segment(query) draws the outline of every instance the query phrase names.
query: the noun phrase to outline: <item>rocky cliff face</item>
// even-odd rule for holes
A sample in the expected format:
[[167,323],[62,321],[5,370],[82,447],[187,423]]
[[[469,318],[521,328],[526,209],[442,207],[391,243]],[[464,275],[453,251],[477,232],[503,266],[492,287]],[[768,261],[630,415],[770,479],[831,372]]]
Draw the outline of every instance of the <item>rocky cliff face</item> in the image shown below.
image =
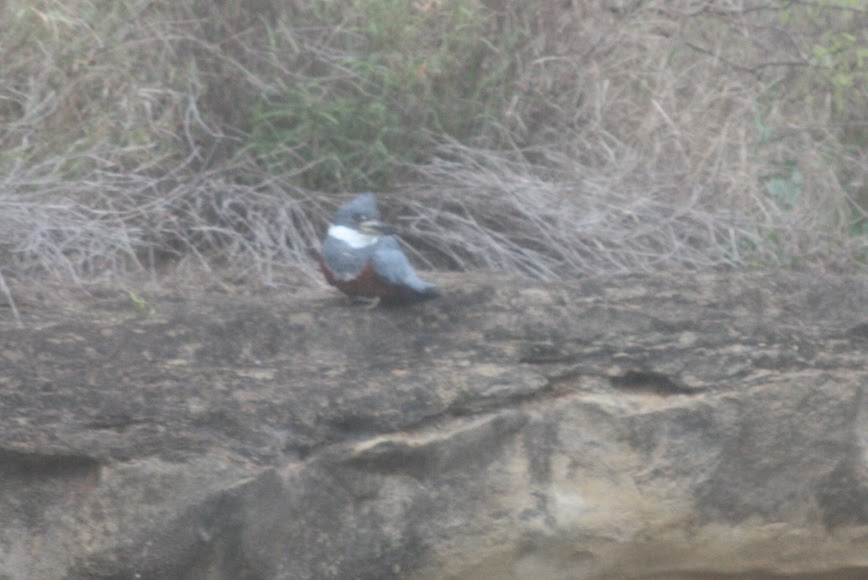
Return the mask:
[[153,312],[139,312],[125,295],[24,311],[24,329],[3,322],[0,342],[0,578],[320,579],[325,578],[859,578],[868,576],[868,279],[789,274],[725,274],[683,277],[634,277],[542,285],[468,276],[444,278],[444,297],[418,307],[370,310],[348,306],[330,292],[288,297],[153,296]]

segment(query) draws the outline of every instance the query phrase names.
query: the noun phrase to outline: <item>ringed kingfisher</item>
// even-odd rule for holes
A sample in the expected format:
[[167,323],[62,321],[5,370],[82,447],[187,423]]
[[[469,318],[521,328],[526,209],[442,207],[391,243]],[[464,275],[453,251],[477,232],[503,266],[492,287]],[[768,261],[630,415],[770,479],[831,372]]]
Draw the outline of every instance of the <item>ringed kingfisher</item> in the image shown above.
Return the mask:
[[413,269],[394,235],[396,229],[382,221],[374,194],[366,193],[358,196],[338,209],[322,246],[321,267],[327,281],[349,296],[368,299],[372,308],[381,302],[385,304],[412,303],[438,296],[436,286],[421,279]]

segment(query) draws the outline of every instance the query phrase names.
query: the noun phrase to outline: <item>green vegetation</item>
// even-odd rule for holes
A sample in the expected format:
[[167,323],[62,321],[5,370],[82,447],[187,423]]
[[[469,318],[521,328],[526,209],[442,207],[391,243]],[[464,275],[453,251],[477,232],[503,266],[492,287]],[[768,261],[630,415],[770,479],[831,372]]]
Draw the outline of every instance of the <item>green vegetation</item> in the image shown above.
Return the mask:
[[133,306],[138,313],[144,316],[153,316],[156,312],[155,306],[145,298],[134,292],[128,290],[128,296]]
[[309,257],[340,194],[366,189],[387,193],[389,214],[406,218],[405,234],[421,252],[417,257],[438,268],[490,268],[543,278],[585,274],[752,267],[792,267],[839,271],[864,270],[868,261],[868,16],[863,2],[851,0],[773,1],[753,6],[656,0],[612,6],[578,2],[529,3],[518,0],[321,0],[315,1],[7,0],[0,7],[0,290],[11,297],[3,276],[23,280],[42,274],[78,282],[193,266],[217,276],[229,270],[272,284],[319,277]]
[[308,73],[290,82],[279,81],[275,94],[265,94],[254,110],[249,150],[265,161],[270,171],[297,174],[301,186],[326,190],[387,188],[406,165],[425,161],[432,154],[434,138],[444,135],[463,140],[485,133],[489,124],[498,121],[502,87],[509,86],[509,33],[496,36],[502,46],[491,46],[485,35],[487,23],[485,6],[477,0],[453,0],[425,11],[416,0],[357,0],[353,2],[324,2],[309,13],[280,22],[276,29],[293,32],[298,44],[310,43],[303,30],[333,30],[328,52],[292,50],[274,29],[270,29],[271,46],[287,55],[287,68]]

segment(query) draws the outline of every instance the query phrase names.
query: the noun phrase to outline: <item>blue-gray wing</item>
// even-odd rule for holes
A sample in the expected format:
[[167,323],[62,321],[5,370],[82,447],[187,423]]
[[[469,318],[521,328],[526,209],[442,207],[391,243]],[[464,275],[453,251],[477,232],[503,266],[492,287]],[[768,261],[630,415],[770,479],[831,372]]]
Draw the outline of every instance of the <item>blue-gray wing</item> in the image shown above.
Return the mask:
[[394,284],[405,286],[416,292],[423,294],[431,292],[435,289],[435,285],[424,281],[416,274],[397,241],[393,236],[382,236],[377,243],[376,248],[371,257],[372,266],[377,274]]

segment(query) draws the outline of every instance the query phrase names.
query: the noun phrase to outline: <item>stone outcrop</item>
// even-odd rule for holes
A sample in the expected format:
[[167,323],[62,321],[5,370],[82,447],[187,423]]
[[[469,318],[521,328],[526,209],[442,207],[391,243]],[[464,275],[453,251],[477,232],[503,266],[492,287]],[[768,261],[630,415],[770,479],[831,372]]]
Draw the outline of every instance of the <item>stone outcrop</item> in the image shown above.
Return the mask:
[[543,284],[479,276],[442,276],[443,298],[416,307],[372,310],[347,305],[330,290],[301,295],[150,295],[147,309],[120,292],[71,304],[23,308],[23,329],[3,321],[0,347],[0,579],[170,578],[197,579],[451,578],[582,579],[607,578],[868,578],[868,279],[774,273],[630,277]]

